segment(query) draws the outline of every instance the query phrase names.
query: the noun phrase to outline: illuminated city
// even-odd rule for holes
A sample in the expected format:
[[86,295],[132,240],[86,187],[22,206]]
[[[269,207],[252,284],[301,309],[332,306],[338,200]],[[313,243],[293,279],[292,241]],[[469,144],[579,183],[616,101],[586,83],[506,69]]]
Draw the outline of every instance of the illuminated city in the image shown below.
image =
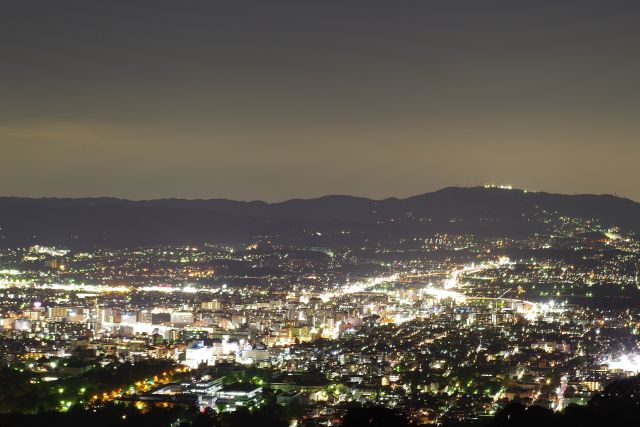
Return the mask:
[[[640,308],[629,301],[638,295],[637,272],[640,261],[640,240],[636,234],[604,227],[595,221],[548,215],[549,231],[524,237],[478,237],[471,234],[435,234],[429,237],[360,244],[321,245],[334,239],[330,232],[315,234],[313,246],[281,243],[282,235],[261,236],[240,246],[210,243],[202,245],[81,250],[37,245],[0,251],[0,288],[3,363],[41,394],[40,399],[20,404],[22,409],[68,411],[75,407],[100,408],[107,403],[131,406],[142,413],[156,404],[232,413],[239,407],[258,408],[270,400],[288,411],[291,425],[337,425],[351,404],[374,405],[399,410],[412,424],[442,424],[486,422],[513,400],[558,411],[572,404],[583,405],[612,381],[636,375],[640,369]],[[94,380],[106,368],[126,372],[121,379]],[[5,411],[21,400],[5,399]]]
[[612,427],[637,425],[640,418],[640,259],[640,2],[617,0],[431,0],[207,0],[0,0],[0,427],[410,427]]

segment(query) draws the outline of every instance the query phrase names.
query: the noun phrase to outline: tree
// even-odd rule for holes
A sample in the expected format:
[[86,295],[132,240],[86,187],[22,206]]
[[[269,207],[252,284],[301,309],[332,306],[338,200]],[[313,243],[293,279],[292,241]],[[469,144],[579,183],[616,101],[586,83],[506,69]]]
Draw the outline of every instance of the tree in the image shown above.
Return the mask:
[[408,421],[402,414],[397,411],[383,407],[376,406],[378,407],[354,407],[349,409],[343,419],[343,423],[344,427],[403,427],[408,426]]

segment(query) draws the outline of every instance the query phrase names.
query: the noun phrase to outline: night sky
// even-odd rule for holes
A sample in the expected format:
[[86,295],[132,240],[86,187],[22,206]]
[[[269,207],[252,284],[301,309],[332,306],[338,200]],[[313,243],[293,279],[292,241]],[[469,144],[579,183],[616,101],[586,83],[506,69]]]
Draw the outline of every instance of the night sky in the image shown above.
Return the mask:
[[0,1],[0,195],[31,196],[114,196],[139,199],[164,197],[258,199],[273,201],[330,194],[351,194],[377,198],[414,195],[446,186],[493,182],[527,189],[572,193],[617,193],[640,201],[640,1],[437,1],[198,1]]

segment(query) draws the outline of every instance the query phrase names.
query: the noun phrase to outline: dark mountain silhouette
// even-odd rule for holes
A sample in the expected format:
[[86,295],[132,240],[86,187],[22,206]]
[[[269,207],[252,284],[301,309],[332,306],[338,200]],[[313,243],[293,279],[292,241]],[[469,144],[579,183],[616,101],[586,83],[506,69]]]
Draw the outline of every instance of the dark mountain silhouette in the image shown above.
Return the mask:
[[607,195],[568,195],[477,187],[467,188],[452,187],[404,199],[391,198],[378,200],[347,196],[329,196],[312,199],[295,199],[278,203],[268,203],[260,201],[243,202],[223,199],[199,200],[167,199],[136,201],[111,198],[0,198],[0,246],[23,246],[35,244],[52,244],[72,246],[126,246],[215,242],[242,243],[260,234],[285,239],[305,239],[310,230],[328,233],[343,230],[351,231],[353,238],[365,235],[373,239],[403,236],[426,235],[437,232],[458,232],[501,235],[525,234],[548,229],[550,220],[559,216],[597,219],[604,225],[640,232],[640,204],[628,199]]

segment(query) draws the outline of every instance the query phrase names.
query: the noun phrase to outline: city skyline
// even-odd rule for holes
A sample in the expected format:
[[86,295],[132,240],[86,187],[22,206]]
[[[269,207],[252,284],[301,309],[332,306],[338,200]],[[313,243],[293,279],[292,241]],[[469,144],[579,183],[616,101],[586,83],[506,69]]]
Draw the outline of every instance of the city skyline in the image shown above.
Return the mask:
[[185,427],[411,427],[627,426],[640,419],[640,57],[640,2],[580,0],[312,1],[286,0],[180,1],[0,0],[0,426]]

